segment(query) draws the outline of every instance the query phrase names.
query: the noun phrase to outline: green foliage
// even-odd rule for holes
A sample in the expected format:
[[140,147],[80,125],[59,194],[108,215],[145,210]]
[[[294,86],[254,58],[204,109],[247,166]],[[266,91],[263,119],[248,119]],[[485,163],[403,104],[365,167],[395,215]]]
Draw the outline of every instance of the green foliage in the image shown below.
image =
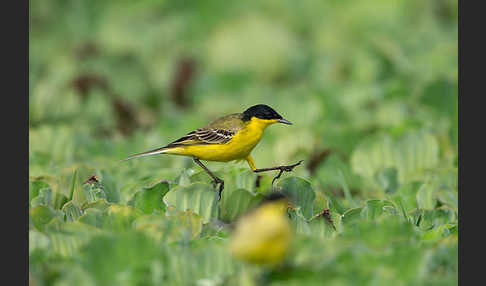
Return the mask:
[[304,216],[308,219],[313,215],[313,206],[315,198],[315,194],[309,182],[301,178],[294,177],[290,177],[279,181],[278,186],[282,193],[286,195],[294,206],[300,208]]
[[[393,175],[392,167],[398,174],[399,182],[403,182],[415,178],[421,179],[426,170],[434,168],[439,162],[439,148],[437,139],[431,133],[423,132],[412,132],[403,136],[396,140],[387,135],[369,139],[359,145],[353,153],[351,161],[354,171],[362,176],[376,179],[379,185],[384,185],[383,187],[388,188],[391,183],[394,190],[397,184],[396,179],[396,174]],[[390,182],[395,176],[394,182]]]
[[59,215],[58,214],[58,213],[51,208],[46,206],[40,205],[35,207],[30,210],[30,220],[35,228],[41,231],[43,231],[46,225]]
[[143,211],[144,213],[149,214],[155,210],[159,210],[164,211],[165,207],[162,200],[165,195],[169,190],[169,184],[166,182],[161,182],[151,187],[144,189],[135,193],[131,200],[127,204],[135,207]]
[[76,206],[71,202],[73,201],[69,201],[62,207],[62,211],[65,213],[67,222],[68,221],[76,221],[82,214],[81,209]]
[[245,189],[228,189],[223,192],[220,206],[220,217],[222,221],[229,222],[235,221],[238,217],[252,209],[258,205],[262,201],[263,196],[259,194],[255,194]]
[[[29,202],[31,205],[32,207],[32,200],[37,197],[38,197],[41,190],[44,190],[49,189],[49,185],[46,183],[42,181],[30,181],[29,184]],[[39,198],[39,203],[45,200],[44,199],[44,198],[40,199]]]
[[[100,1],[48,0],[30,2],[29,49],[29,276],[33,285],[457,285],[458,259],[458,146],[457,1],[382,0],[362,1]],[[190,158],[162,155],[121,162],[127,156],[162,146],[222,115],[237,112],[257,103],[267,103],[295,125],[272,125],[252,153],[258,169],[305,160],[301,165],[271,184],[278,171],[254,174],[245,162],[207,163],[207,167],[226,182],[220,202],[211,178]],[[265,195],[278,190],[288,195],[292,204],[287,213],[294,232],[289,254],[281,267],[270,269],[244,264],[231,256],[227,248],[236,221],[259,205]]]
[[99,285],[103,285],[123,283],[131,284],[135,282],[139,283],[147,279],[146,275],[150,270],[150,265],[154,259],[158,256],[158,251],[153,251],[158,248],[155,243],[141,233],[135,232],[128,232],[123,234],[113,235],[101,235],[92,238],[91,242],[80,250],[82,259],[81,264],[89,273],[92,273],[94,279]]
[[164,202],[169,206],[174,206],[177,210],[184,211],[190,209],[192,210],[203,218],[204,223],[209,222],[211,218],[216,218],[218,194],[210,185],[201,183],[193,183],[193,184],[178,186],[169,191],[164,198]]

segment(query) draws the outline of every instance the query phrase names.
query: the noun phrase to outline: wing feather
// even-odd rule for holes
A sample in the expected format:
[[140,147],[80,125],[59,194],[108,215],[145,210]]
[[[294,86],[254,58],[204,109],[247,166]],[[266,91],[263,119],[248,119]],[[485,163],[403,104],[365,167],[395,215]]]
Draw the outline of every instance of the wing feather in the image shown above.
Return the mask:
[[195,131],[191,132],[166,146],[167,147],[175,147],[180,146],[213,144],[222,144],[226,143],[231,140],[236,132],[234,131],[221,129],[207,128],[200,128]]
[[205,126],[196,130],[191,132],[166,146],[167,147],[171,147],[195,145],[218,144],[224,144],[230,141],[237,132],[242,129],[245,125],[241,119],[241,114],[235,113],[219,118]]

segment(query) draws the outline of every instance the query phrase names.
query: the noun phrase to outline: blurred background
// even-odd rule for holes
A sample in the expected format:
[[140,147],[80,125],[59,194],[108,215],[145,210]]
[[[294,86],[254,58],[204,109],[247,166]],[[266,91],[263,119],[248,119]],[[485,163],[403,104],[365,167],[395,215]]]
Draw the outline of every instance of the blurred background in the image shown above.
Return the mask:
[[[457,221],[457,175],[458,109],[458,44],[457,1],[448,0],[294,1],[164,1],[30,0],[29,59],[29,173],[31,180],[47,180],[53,191],[69,195],[74,169],[79,184],[95,173],[116,185],[120,202],[127,202],[138,188],[163,180],[177,180],[187,171],[189,175],[200,171],[190,158],[171,156],[155,156],[119,163],[129,155],[163,146],[220,116],[242,111],[255,104],[263,103],[271,106],[295,125],[270,127],[252,154],[259,168],[305,160],[292,174],[310,180],[322,206],[327,206],[331,196],[343,211],[368,198],[385,198],[390,192],[417,181],[428,182],[452,189],[451,193],[424,193],[423,197],[435,207],[435,200],[452,207],[452,221]],[[456,252],[452,251],[435,273],[439,278],[445,271],[454,277]],[[207,163],[210,169],[223,172],[227,166],[220,163]],[[245,162],[232,165],[236,170],[248,168]],[[338,275],[334,285],[350,282]],[[386,277],[385,267],[379,272]]]

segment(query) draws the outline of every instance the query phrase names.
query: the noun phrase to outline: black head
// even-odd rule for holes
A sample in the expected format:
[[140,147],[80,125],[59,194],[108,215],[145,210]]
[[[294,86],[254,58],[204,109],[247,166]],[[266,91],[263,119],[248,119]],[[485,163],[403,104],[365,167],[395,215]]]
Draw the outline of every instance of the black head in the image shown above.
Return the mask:
[[245,121],[251,120],[252,116],[260,119],[269,120],[276,120],[279,122],[287,124],[293,124],[286,120],[272,108],[267,105],[262,104],[258,104],[251,107],[244,111],[243,114],[242,120]]

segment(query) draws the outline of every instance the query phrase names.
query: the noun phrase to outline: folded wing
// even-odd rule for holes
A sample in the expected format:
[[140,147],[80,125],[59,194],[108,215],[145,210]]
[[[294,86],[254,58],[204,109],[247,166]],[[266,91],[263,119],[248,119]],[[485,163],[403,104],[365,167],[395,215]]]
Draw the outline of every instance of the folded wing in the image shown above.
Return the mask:
[[166,146],[166,148],[181,146],[195,145],[206,144],[222,144],[226,143],[231,140],[236,132],[229,130],[209,128],[200,128],[195,131],[193,131]]

